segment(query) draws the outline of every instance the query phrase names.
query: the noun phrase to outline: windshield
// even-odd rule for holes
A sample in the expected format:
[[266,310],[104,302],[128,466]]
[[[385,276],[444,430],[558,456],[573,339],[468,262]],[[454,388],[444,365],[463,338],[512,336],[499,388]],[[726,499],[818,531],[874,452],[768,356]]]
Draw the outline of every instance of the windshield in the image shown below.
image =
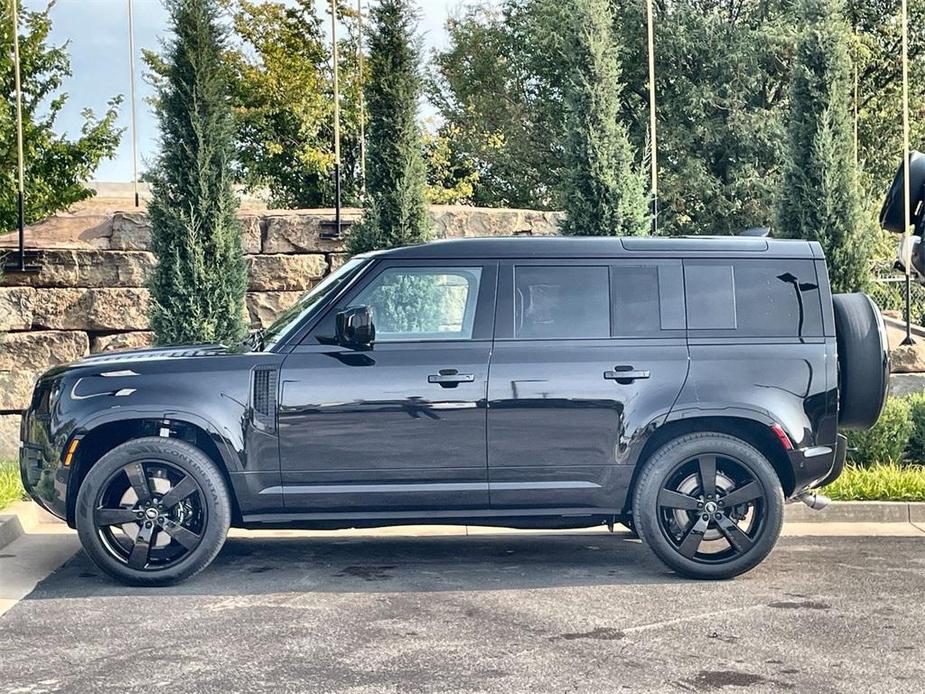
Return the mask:
[[355,258],[350,260],[337,270],[326,277],[317,285],[305,294],[291,307],[285,311],[267,328],[260,335],[263,348],[267,349],[286,338],[311,312],[324,303],[324,299],[333,294],[356,274],[360,267],[368,262],[369,258]]

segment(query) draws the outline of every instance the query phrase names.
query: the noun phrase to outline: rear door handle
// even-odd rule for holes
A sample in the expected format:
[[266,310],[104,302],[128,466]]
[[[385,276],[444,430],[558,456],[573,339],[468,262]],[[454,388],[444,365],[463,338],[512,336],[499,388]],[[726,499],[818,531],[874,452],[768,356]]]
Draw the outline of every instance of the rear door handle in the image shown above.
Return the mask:
[[650,378],[650,370],[636,370],[631,366],[627,365],[615,366],[613,371],[605,371],[603,377],[607,380],[614,380],[622,384],[627,384],[637,380],[641,380]]
[[467,383],[474,382],[475,378],[474,374],[460,374],[456,369],[441,369],[438,374],[433,374],[428,376],[428,383],[434,384],[438,384],[445,388],[457,387],[460,383]]

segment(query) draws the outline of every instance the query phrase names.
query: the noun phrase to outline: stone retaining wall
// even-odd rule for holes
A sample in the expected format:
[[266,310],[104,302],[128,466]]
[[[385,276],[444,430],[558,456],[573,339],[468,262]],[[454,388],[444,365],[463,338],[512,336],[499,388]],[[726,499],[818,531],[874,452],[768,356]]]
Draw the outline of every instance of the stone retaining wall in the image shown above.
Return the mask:
[[[0,459],[16,456],[18,448],[20,412],[28,406],[35,377],[52,366],[69,363],[91,352],[147,346],[151,341],[147,314],[148,292],[145,285],[156,260],[150,250],[150,228],[144,212],[116,212],[112,214],[59,215],[27,230],[27,246],[42,249],[38,274],[7,274],[0,282]],[[333,210],[298,210],[241,214],[242,237],[249,275],[246,307],[253,327],[269,325],[277,315],[345,259],[343,241],[324,238],[334,220]],[[523,210],[469,208],[458,206],[434,206],[431,211],[437,238],[521,235],[551,235],[556,234],[560,213]],[[0,236],[0,250],[16,243],[15,235]],[[357,220],[359,210],[345,210],[344,220]]]

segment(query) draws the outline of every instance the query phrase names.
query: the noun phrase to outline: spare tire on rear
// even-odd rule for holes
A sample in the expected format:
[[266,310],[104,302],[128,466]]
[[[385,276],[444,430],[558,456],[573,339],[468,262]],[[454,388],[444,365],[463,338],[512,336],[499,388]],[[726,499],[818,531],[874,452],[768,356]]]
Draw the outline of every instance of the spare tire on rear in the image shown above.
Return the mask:
[[863,293],[835,294],[833,299],[838,355],[839,379],[839,427],[849,429],[867,429],[874,425],[879,417],[884,405],[888,388],[889,370],[889,353],[884,323],[878,308],[870,297]]

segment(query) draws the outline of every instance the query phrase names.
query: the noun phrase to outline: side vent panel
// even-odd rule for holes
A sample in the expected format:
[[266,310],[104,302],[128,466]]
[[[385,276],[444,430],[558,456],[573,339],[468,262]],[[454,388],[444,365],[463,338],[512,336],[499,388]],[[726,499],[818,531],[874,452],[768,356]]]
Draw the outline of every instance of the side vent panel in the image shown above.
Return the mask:
[[259,368],[254,370],[253,390],[252,395],[253,419],[258,428],[271,433],[275,432],[276,428],[278,370],[274,368]]

